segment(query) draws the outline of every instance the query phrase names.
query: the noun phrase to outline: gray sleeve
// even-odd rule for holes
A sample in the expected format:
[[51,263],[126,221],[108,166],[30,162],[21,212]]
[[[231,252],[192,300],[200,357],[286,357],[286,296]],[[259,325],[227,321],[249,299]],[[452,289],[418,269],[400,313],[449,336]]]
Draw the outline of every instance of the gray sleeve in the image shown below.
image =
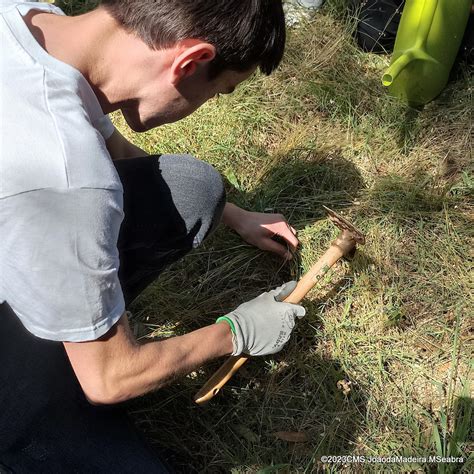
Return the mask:
[[111,136],[115,130],[115,128],[108,115],[103,115],[98,119],[93,122],[93,126],[99,131],[104,139],[104,140],[108,140]]
[[123,197],[120,191],[81,188],[77,189],[43,189],[20,194],[3,200],[0,216],[1,226],[5,231],[1,242],[2,272],[1,279],[3,296],[30,332],[44,339],[77,342],[97,339],[116,323],[125,310],[123,295],[118,277],[119,261],[117,243],[120,226],[123,219]]

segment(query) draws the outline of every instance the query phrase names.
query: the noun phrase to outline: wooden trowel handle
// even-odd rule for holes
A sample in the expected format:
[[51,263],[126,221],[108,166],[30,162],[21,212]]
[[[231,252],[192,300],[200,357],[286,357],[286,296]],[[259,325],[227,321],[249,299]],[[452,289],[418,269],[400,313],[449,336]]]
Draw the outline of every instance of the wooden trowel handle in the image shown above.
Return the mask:
[[[343,251],[338,245],[332,244],[328,250],[324,254],[299,281],[295,289],[284,301],[289,303],[298,304],[314,286],[343,255]],[[230,356],[227,360],[212,376],[195,396],[194,399],[197,404],[202,404],[213,398],[242,365],[248,360],[249,356],[240,356]]]

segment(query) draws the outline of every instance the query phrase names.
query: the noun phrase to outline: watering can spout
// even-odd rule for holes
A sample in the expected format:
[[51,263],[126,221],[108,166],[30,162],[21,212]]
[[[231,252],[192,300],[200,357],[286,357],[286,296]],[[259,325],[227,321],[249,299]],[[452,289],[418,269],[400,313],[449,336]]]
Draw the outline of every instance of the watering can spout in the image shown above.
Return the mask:
[[412,52],[409,51],[402,54],[397,60],[393,62],[390,66],[385,72],[382,78],[382,84],[387,87],[391,85],[405,67],[407,67],[410,62],[412,62],[415,57]]
[[391,85],[399,75],[412,61],[417,60],[421,60],[435,64],[440,64],[434,58],[421,49],[414,49],[407,50],[396,59],[385,72],[382,78],[382,84],[387,87]]

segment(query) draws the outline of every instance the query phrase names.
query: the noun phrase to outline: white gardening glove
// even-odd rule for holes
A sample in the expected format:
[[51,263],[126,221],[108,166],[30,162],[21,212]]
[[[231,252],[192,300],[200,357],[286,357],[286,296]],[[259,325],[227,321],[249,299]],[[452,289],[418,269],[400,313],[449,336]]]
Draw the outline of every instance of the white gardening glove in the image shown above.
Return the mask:
[[233,335],[233,343],[234,349],[232,355],[247,354],[253,356],[261,356],[279,352],[289,339],[295,324],[295,317],[302,318],[305,314],[305,309],[299,305],[282,302],[296,287],[296,281],[291,281],[271,291],[264,293],[252,300],[242,304],[226,316],[218,318],[217,322],[226,321],[231,327]]

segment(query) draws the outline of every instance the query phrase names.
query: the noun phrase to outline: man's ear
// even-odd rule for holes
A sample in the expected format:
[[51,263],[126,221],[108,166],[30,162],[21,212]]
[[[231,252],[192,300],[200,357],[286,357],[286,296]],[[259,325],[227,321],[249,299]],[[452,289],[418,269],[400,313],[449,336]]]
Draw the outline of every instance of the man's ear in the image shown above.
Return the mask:
[[181,80],[194,74],[198,65],[208,63],[214,59],[216,55],[216,51],[214,46],[205,42],[199,42],[187,47],[179,53],[174,60],[171,67],[171,83],[176,86]]

